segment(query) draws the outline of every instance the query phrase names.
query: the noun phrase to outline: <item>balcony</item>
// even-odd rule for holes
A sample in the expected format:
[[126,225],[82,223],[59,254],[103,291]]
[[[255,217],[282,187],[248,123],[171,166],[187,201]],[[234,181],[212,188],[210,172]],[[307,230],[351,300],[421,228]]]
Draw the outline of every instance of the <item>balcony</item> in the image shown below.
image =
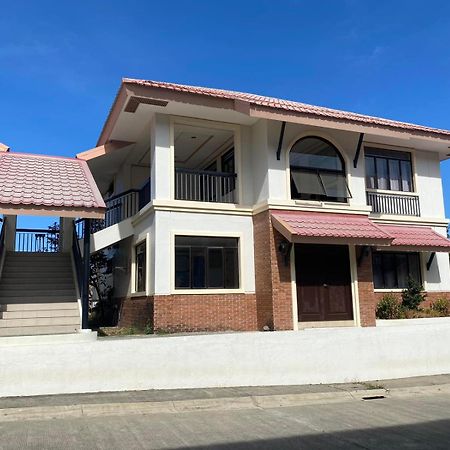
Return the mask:
[[372,207],[372,212],[374,213],[394,215],[411,216],[420,216],[420,209],[419,198],[417,194],[389,193],[372,191],[366,190],[367,204]]
[[229,173],[212,171],[204,171],[182,168],[175,168],[175,199],[180,200],[219,203],[236,203],[236,181],[237,175],[233,173]]

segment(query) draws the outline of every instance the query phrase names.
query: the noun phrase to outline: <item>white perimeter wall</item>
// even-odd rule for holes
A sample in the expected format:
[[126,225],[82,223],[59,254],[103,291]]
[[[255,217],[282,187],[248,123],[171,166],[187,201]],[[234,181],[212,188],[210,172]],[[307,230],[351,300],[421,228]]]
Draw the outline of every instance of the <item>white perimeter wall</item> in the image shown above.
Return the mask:
[[120,339],[120,338],[74,343],[67,342],[51,343],[48,338],[41,344],[29,345],[2,344],[0,337],[0,348],[2,363],[0,367],[0,397],[85,392],[212,387],[336,383],[450,373],[450,346],[441,344],[450,341],[450,319],[434,319],[433,324],[368,328],[312,329],[304,331],[266,332]]

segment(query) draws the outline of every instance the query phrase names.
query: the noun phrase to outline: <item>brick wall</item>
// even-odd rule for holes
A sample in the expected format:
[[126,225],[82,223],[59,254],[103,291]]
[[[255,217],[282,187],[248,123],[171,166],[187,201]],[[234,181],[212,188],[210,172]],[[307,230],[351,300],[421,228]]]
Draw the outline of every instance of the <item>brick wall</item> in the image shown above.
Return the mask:
[[363,247],[356,247],[356,257],[357,261],[360,260],[360,264],[357,267],[357,274],[358,286],[359,300],[360,318],[362,326],[376,326],[376,320],[375,311],[377,300],[374,290],[373,282],[372,261],[372,257],[370,251],[361,258],[361,252],[363,251]]
[[268,326],[275,330],[286,330],[293,329],[292,310],[292,297],[291,282],[290,261],[286,266],[284,257],[278,250],[278,246],[285,239],[273,227],[271,222],[270,211],[265,211],[253,216],[256,289],[256,304],[258,329]]
[[229,330],[242,331],[253,331],[257,329],[256,318],[256,299],[255,294],[175,294],[174,295],[154,296],[154,331],[177,332],[204,331],[225,331]]
[[141,297],[129,297],[121,299],[120,300],[121,305],[118,326],[123,327],[129,327],[133,326],[142,328],[149,324],[153,324],[153,296],[143,296]]

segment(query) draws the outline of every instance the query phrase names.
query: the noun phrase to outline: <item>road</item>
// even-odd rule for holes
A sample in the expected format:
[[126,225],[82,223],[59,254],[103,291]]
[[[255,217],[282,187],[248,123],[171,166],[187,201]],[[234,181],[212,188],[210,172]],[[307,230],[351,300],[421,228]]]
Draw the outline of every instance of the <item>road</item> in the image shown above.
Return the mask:
[[106,449],[204,449],[209,448],[223,450],[254,449],[416,449],[450,449],[450,393],[429,395],[414,395],[404,398],[390,398],[352,401],[279,408],[152,414],[147,415],[139,414],[6,422],[0,423],[0,449]]

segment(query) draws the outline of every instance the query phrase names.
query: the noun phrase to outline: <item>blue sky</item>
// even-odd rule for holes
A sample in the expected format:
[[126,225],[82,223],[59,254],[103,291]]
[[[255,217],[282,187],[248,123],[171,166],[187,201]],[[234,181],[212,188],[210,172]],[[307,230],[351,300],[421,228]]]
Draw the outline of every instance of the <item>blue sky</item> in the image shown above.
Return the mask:
[[[169,1],[47,1],[0,0],[0,141],[10,145],[13,150],[71,156],[94,145],[123,76],[161,80],[247,91],[450,129],[450,3],[445,1],[323,0],[319,2],[286,0]],[[443,172],[447,213],[450,214],[450,163],[443,163]]]

